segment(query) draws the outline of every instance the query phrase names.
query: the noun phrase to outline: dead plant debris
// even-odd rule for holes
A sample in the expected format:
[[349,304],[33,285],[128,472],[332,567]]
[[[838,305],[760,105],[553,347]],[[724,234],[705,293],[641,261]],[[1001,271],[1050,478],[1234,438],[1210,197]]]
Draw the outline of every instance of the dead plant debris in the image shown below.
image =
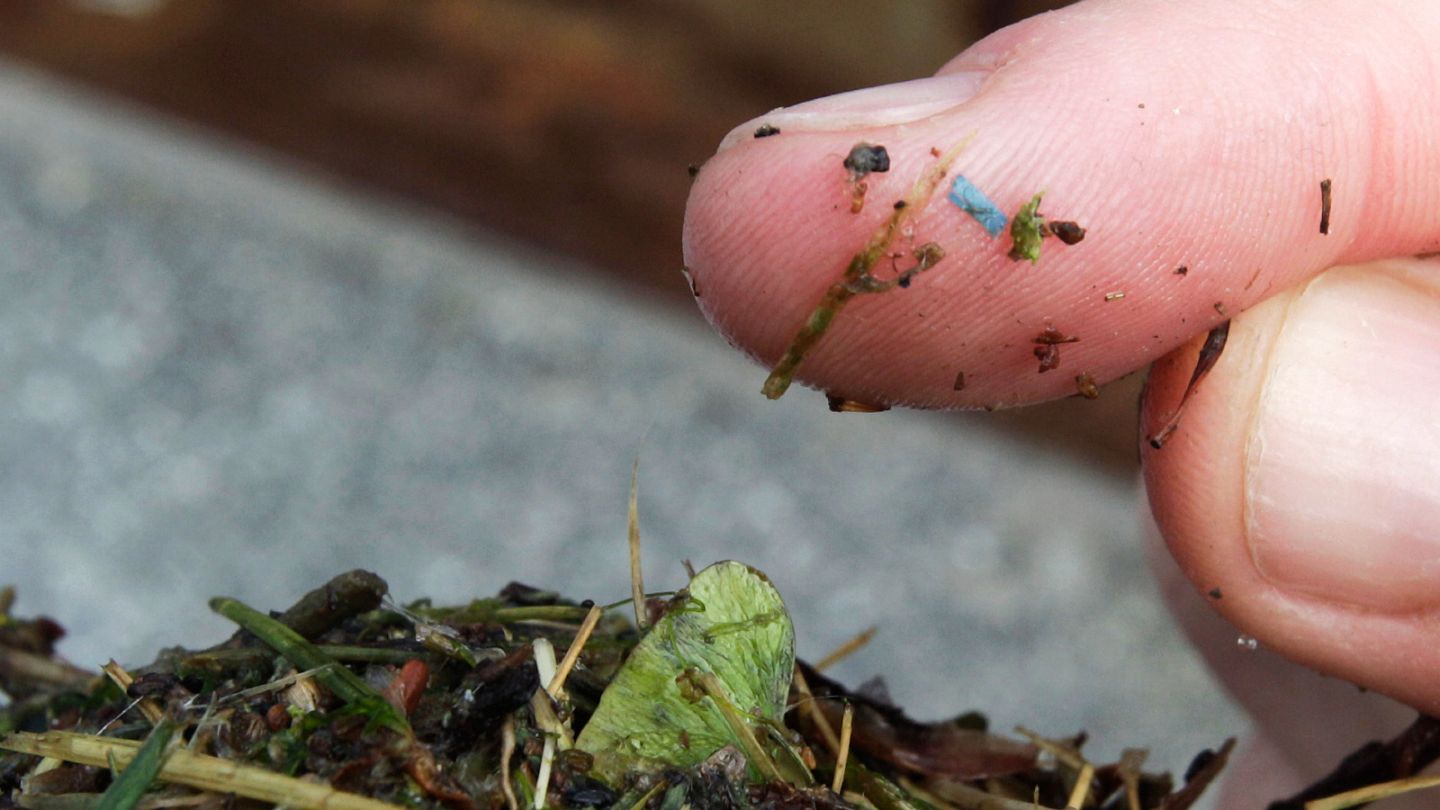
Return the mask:
[[[0,806],[34,808],[229,807],[237,795],[268,805],[339,810],[562,808],[757,810],[914,810],[925,807],[1061,808],[1083,796],[1087,806],[1183,810],[1222,766],[1230,744],[1202,762],[1177,791],[1166,774],[1140,773],[1141,752],[1109,765],[1089,763],[1080,752],[1085,737],[1019,740],[991,733],[978,712],[937,723],[919,723],[888,702],[879,683],[851,692],[793,657],[788,615],[761,573],[726,562],[695,573],[691,587],[647,602],[657,608],[650,650],[694,649],[678,657],[679,676],[658,672],[673,688],[674,711],[698,718],[663,742],[665,720],[614,713],[626,703],[611,696],[608,723],[622,734],[633,723],[678,759],[622,769],[590,725],[622,670],[630,690],[646,682],[654,662],[628,667],[647,637],[618,610],[565,600],[555,593],[512,583],[497,596],[445,608],[421,599],[402,606],[382,603],[385,581],[364,571],[344,573],[276,617],[223,598],[213,605],[246,627],[219,645],[202,650],[166,649],[153,662],[119,676],[132,679],[124,692],[111,680],[64,663],[52,649],[61,627],[50,619],[20,619],[0,611],[0,669],[9,703],[0,708]],[[773,660],[720,666],[763,637],[774,647]],[[1385,749],[1422,768],[1425,745],[1412,741]],[[746,582],[737,601],[714,590],[722,572]],[[130,708],[142,696],[163,712],[157,726]],[[51,667],[13,668],[15,654],[36,657]],[[734,647],[711,663],[704,654],[713,644]],[[753,668],[767,698],[748,697]],[[423,643],[421,625],[450,644]],[[308,697],[296,703],[293,690],[303,683]],[[1040,756],[1041,750],[1066,752],[1065,758]],[[554,649],[568,653],[556,667]]]
[[1079,395],[1086,399],[1093,400],[1098,399],[1100,394],[1098,386],[1092,375],[1087,372],[1082,372],[1075,377],[1075,382]]
[[1210,330],[1197,358],[1196,366],[1177,406],[1172,416],[1161,429],[1148,439],[1152,449],[1160,450],[1178,428],[1184,409],[1198,385],[1210,371],[1223,353],[1228,337],[1231,321],[1227,320]]
[[891,406],[883,404],[866,402],[858,400],[849,399],[842,396],[826,393],[828,409],[836,413],[876,413],[890,410]]
[[875,265],[883,258],[891,254],[891,244],[901,233],[910,215],[924,208],[954,161],[972,139],[973,135],[963,139],[944,154],[918,178],[901,206],[897,205],[860,251],[851,258],[839,280],[828,288],[773,367],[762,387],[762,392],[767,398],[778,399],[787,391],[801,362],[820,340],[843,308],[855,295],[882,292],[908,285],[915,275],[929,269],[944,257],[944,249],[931,241],[914,250],[916,264],[893,280],[882,280],[872,274]]
[[1039,361],[1038,373],[1044,373],[1059,367],[1060,361],[1059,345],[1067,343],[1074,343],[1081,339],[1077,336],[1066,335],[1048,325],[1042,332],[1032,339],[1033,343],[1037,344],[1033,350],[1033,354]]
[[1319,227],[1319,233],[1322,235],[1328,235],[1330,226],[1330,222],[1332,201],[1332,181],[1329,177],[1320,182],[1321,204],[1321,211]]

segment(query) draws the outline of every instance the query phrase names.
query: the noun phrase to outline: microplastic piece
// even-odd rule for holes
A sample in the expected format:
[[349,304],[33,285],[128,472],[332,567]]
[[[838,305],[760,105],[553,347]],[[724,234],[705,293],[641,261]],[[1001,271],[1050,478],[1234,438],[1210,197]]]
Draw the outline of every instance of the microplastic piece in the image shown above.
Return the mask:
[[992,238],[999,236],[1004,230],[1007,224],[1007,217],[984,193],[962,175],[956,175],[947,198],[962,210],[969,214],[981,224]]

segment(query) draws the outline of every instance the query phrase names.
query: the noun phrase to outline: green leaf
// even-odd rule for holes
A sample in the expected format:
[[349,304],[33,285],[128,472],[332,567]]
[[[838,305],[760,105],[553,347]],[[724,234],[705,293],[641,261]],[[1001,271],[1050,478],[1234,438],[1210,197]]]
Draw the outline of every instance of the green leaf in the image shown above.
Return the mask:
[[[756,738],[771,743],[774,737],[762,731],[749,736],[734,725],[737,718],[755,728],[780,722],[794,669],[794,629],[779,593],[761,572],[731,560],[706,567],[672,601],[664,617],[642,638],[602,696],[599,706],[577,740],[577,747],[595,756],[594,774],[615,784],[628,770],[694,766],[728,744],[747,752],[753,776],[775,771],[753,761]],[[696,688],[700,678],[711,688]]]
[[137,805],[150,785],[161,770],[166,757],[168,744],[175,731],[175,724],[167,718],[154,727],[131,761],[105,791],[96,805],[95,810],[129,810]]

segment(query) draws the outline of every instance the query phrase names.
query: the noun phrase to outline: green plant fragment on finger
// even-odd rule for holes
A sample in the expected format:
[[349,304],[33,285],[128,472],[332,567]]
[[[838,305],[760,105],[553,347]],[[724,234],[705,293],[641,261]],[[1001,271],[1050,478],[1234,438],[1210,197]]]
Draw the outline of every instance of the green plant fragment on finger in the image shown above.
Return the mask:
[[775,776],[773,760],[767,766],[764,745],[784,745],[759,729],[780,723],[795,664],[793,624],[777,591],[759,571],[734,561],[713,564],[693,576],[688,587],[673,598],[665,614],[638,644],[601,697],[600,704],[577,740],[577,747],[595,756],[593,774],[616,784],[629,771],[695,766],[728,744],[746,752],[752,779]]
[[1040,257],[1042,244],[1047,232],[1045,217],[1038,212],[1038,207],[1045,192],[1039,192],[1030,201],[1023,205],[1012,220],[1011,227],[1012,247],[1008,254],[1011,259],[1017,261],[1028,259],[1034,265]]

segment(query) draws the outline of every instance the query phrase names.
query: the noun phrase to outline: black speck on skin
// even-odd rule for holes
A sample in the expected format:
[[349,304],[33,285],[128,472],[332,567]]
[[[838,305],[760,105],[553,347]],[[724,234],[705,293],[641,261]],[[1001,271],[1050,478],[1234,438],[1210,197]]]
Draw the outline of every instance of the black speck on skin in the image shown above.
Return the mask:
[[1187,275],[1189,269],[1187,265],[1181,265],[1173,271],[1174,275],[1182,276],[1182,277]]
[[693,178],[699,175],[700,169],[700,165],[696,164],[689,164],[687,167],[687,173],[689,177]]
[[841,163],[851,176],[852,180],[857,180],[873,172],[878,173],[888,172],[890,167],[890,159],[885,146],[861,142],[853,147]]
[[1213,587],[1208,593],[1211,599],[1219,600],[1223,598],[1222,590],[1218,587]]
[[770,124],[763,124],[754,131],[754,138],[765,138],[780,134],[780,129]]

